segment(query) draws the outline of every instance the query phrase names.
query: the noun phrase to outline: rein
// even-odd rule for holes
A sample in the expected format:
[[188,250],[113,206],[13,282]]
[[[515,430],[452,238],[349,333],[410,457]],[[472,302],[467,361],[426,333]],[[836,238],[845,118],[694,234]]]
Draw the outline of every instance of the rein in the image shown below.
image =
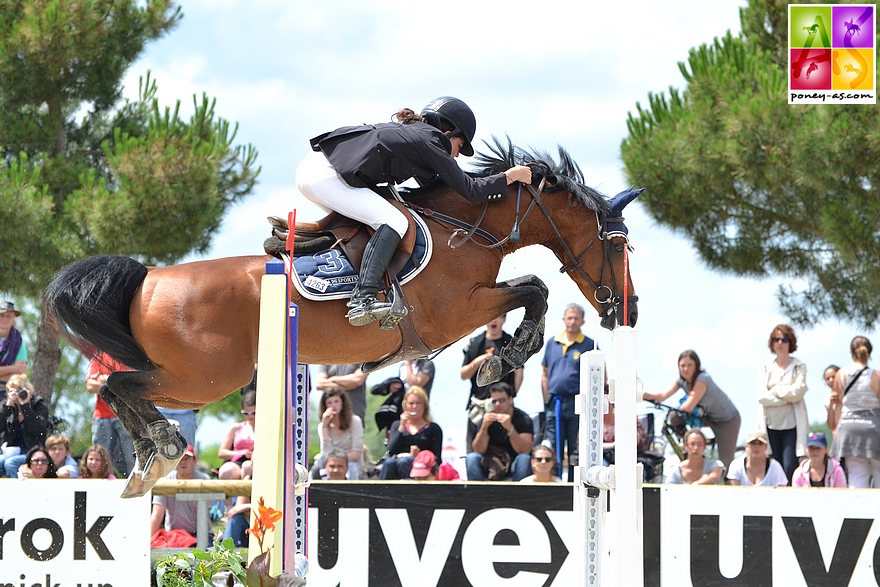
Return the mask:
[[[484,202],[481,212],[475,224],[472,226],[470,231],[459,229],[453,232],[450,236],[447,243],[450,248],[455,249],[459,248],[464,245],[467,241],[472,241],[474,244],[483,248],[500,248],[503,256],[503,245],[509,241],[515,243],[519,242],[519,229],[521,222],[524,222],[534,208],[536,201],[534,197],[520,221],[519,214],[520,198],[522,185],[521,182],[518,188],[516,214],[513,227],[508,235],[500,241],[493,236],[490,245],[483,245],[472,240],[472,236],[483,219],[488,208],[488,201]],[[536,193],[542,192],[546,179],[542,178]],[[453,240],[456,236],[460,236],[464,234],[463,238],[454,244]],[[536,192],[531,186],[527,186],[534,196]]]
[[[449,237],[447,244],[451,249],[459,248],[469,241],[482,248],[499,248],[504,255],[503,245],[510,241],[515,243],[519,241],[519,229],[537,205],[544,214],[570,262],[560,267],[559,272],[564,273],[574,270],[593,287],[595,301],[601,305],[615,302],[614,290],[605,284],[606,267],[610,269],[612,284],[616,278],[613,264],[609,260],[610,236],[623,236],[628,241],[627,235],[622,233],[608,233],[607,228],[608,222],[623,222],[624,218],[607,218],[601,221],[596,212],[597,232],[583,250],[577,256],[570,248],[555,223],[541,196],[546,182],[546,177],[542,177],[537,189],[531,185],[525,185],[532,196],[532,200],[520,220],[519,211],[521,185],[518,190],[517,199],[517,211],[512,230],[507,236],[500,240],[490,233],[480,228],[488,208],[488,202],[484,202],[480,213],[475,223],[471,224],[450,216],[404,201],[406,206],[427,217],[457,227]],[[603,262],[598,285],[585,271],[581,258],[590,250],[597,240],[603,241]],[[485,245],[473,239],[475,235],[491,244]],[[599,299],[599,293],[605,289],[608,293],[604,299]]]

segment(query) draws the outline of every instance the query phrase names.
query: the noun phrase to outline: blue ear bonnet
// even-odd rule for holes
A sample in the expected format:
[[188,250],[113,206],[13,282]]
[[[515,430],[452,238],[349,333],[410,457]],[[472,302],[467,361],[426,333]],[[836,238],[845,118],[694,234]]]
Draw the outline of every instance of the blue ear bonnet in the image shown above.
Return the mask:
[[635,189],[633,185],[632,187],[619,193],[609,200],[609,204],[610,210],[607,217],[612,219],[616,218],[620,218],[621,220],[617,221],[611,221],[606,224],[606,230],[607,234],[612,235],[616,234],[625,236],[628,235],[628,230],[622,220],[623,209],[633,200],[643,192],[645,188]]

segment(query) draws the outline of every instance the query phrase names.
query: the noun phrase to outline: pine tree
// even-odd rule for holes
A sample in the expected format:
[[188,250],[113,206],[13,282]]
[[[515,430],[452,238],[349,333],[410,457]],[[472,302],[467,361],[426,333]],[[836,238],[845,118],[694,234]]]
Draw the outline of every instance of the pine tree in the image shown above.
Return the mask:
[[670,87],[668,94],[649,94],[646,109],[637,103],[628,120],[628,137],[622,142],[622,157],[629,180],[648,188],[640,200],[654,219],[686,235],[708,266],[722,271],[751,276],[781,275],[795,280],[779,287],[777,299],[793,323],[804,326],[830,316],[868,328],[876,325],[880,311],[880,111],[874,105],[787,105],[787,3],[779,0],[753,0],[741,12],[742,34],[735,38],[729,33],[690,51],[687,62],[678,64],[687,84],[683,92]]
[[[194,251],[204,253],[227,208],[251,192],[260,169],[255,166],[256,150],[251,146],[232,146],[237,129],[215,114],[215,103],[206,96],[194,99],[194,114],[185,121],[179,107],[160,109],[156,98],[157,85],[148,72],[141,79],[138,100],[122,100],[122,78],[147,44],[167,34],[183,16],[170,0],[0,0],[0,226],[0,290],[35,301],[51,275],[66,263],[91,254],[127,254],[149,264],[171,263]],[[33,384],[51,397],[60,358],[57,327],[41,318],[31,364]]]

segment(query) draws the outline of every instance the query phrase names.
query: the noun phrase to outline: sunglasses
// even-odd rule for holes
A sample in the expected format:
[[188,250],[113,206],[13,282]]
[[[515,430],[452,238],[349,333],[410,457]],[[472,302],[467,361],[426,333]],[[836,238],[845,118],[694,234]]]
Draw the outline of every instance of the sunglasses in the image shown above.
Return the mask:
[[31,460],[32,465],[33,464],[42,464],[46,465],[49,463],[48,459],[36,458]]
[[242,410],[241,413],[242,414],[246,416],[251,416],[255,415],[256,412],[254,411],[246,411]]
[[554,462],[554,458],[550,457],[533,457],[533,461],[540,463],[545,463]]
[[783,342],[784,343],[790,343],[791,339],[787,337],[774,337],[771,339],[773,343]]

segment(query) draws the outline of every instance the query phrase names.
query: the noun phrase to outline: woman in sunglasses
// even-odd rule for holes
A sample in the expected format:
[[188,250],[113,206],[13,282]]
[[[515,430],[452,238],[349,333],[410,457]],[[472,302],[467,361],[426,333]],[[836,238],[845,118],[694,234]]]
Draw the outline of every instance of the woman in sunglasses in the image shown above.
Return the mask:
[[804,396],[807,391],[807,370],[805,364],[790,355],[797,349],[797,340],[793,328],[786,324],[779,324],[772,330],[768,343],[769,349],[775,354],[775,358],[764,364],[759,371],[756,389],[759,406],[759,428],[767,432],[771,453],[782,465],[789,483],[798,464],[798,457],[807,455],[806,442],[809,431],[809,423]]
[[53,479],[57,478],[57,471],[54,463],[45,447],[39,445],[31,448],[28,452],[24,464],[18,469],[18,479]]
[[534,474],[521,479],[520,483],[558,483],[563,481],[559,477],[555,475],[556,467],[556,463],[555,450],[545,445],[541,444],[532,449],[531,458],[531,466]]
[[252,478],[252,457],[255,435],[254,427],[255,423],[255,411],[256,395],[255,391],[249,390],[243,394],[241,402],[241,412],[244,421],[232,425],[228,430],[218,450],[218,456],[226,462],[219,468],[218,477],[222,480],[247,480]]

